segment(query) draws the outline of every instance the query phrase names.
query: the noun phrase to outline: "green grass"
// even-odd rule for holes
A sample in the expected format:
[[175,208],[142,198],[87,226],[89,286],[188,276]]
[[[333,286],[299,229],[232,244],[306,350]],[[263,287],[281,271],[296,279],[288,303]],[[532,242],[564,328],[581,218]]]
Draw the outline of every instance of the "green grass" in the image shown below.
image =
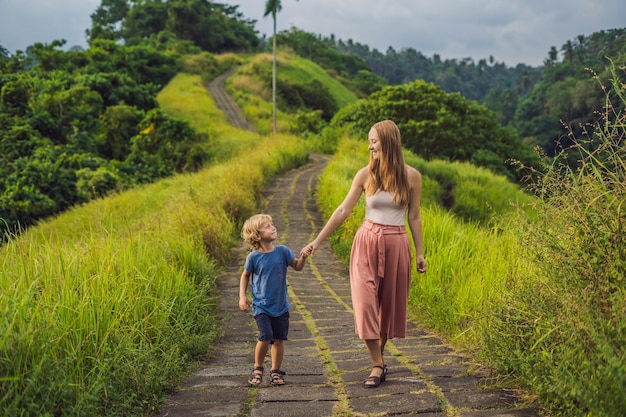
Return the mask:
[[[573,169],[565,164],[566,157],[546,161],[547,170],[537,174],[538,182],[532,187],[541,198],[532,197],[504,179],[468,164],[426,161],[406,152],[406,160],[423,173],[422,213],[427,273],[414,275],[409,301],[411,316],[427,327],[440,333],[456,346],[472,352],[478,360],[495,370],[494,376],[500,384],[526,388],[530,399],[552,416],[622,416],[626,406],[626,242],[624,230],[626,222],[626,149],[624,145],[624,85],[615,73],[612,87],[603,87],[607,94],[606,113],[593,128],[593,135],[581,138],[570,137],[580,158],[580,166]],[[366,143],[344,137],[318,184],[318,204],[326,219],[345,196],[354,173],[367,163]],[[347,262],[352,238],[363,216],[363,208],[360,204],[353,214],[331,237],[334,251]]]
[[547,162],[549,167],[536,184],[538,193],[544,197],[536,219],[521,214],[510,220],[511,228],[520,238],[520,258],[526,260],[528,267],[514,279],[502,302],[492,306],[492,320],[484,322],[486,357],[504,373],[514,374],[535,391],[541,400],[554,414],[572,416],[622,416],[626,407],[626,259],[626,238],[624,233],[626,197],[626,149],[624,145],[624,129],[626,117],[623,111],[626,102],[625,85],[619,81],[620,76],[614,72],[612,86],[601,86],[607,93],[605,114],[593,127],[593,135],[577,138],[569,135],[581,160],[579,166],[573,169],[565,164],[562,155]]
[[220,111],[211,97],[207,94],[206,85],[199,75],[192,74],[178,73],[158,94],[157,99],[162,109],[171,116],[183,118],[188,121],[196,131],[203,132],[210,132],[215,136],[219,136],[234,129],[228,125],[226,116]]
[[313,80],[317,80],[327,87],[337,102],[339,109],[357,101],[357,97],[353,92],[348,89],[339,81],[328,74],[323,68],[311,61],[300,57],[296,55],[291,55],[288,61],[281,64],[277,71],[280,71],[280,76],[295,83],[307,84]]
[[242,223],[259,206],[263,189],[276,174],[304,163],[309,158],[304,142],[293,136],[283,135],[263,139],[256,135],[227,127],[197,76],[179,74],[158,96],[166,112],[189,120],[224,151],[219,162],[194,174],[176,176],[75,208],[29,229],[0,248],[0,408],[4,415],[142,416],[159,406],[165,390],[174,387],[186,373],[188,360],[205,355],[220,331],[213,298],[215,282],[221,265],[228,259]]
[[258,140],[258,135],[244,130],[236,129],[229,125],[226,117],[220,110],[207,92],[207,84],[200,75],[178,73],[161,91],[157,97],[161,107],[168,115],[181,118],[187,120],[197,132],[206,134],[208,139],[207,148],[214,162],[224,161],[230,158],[240,150],[253,146]]
[[[226,87],[229,93],[235,100],[238,106],[242,111],[247,120],[251,122],[255,127],[257,132],[262,135],[267,135],[273,133],[273,116],[272,93],[264,84],[262,80],[256,73],[255,66],[261,66],[267,68],[272,68],[272,56],[268,54],[261,54],[250,58],[248,63],[238,68],[233,76],[229,77],[226,81]],[[277,123],[277,132],[282,133],[288,133],[291,120],[290,116],[279,108],[276,115]]]
[[[264,84],[258,71],[272,71],[272,54],[260,54],[250,58],[247,63],[238,68],[234,76],[227,80],[227,88],[245,115],[255,126],[259,134],[266,135],[273,132],[272,117],[272,94],[271,87]],[[317,80],[327,87],[339,106],[342,107],[356,101],[357,96],[338,80],[327,73],[320,67],[311,61],[299,57],[288,51],[280,51],[277,55],[277,83],[285,80],[295,84],[308,84],[313,80]],[[292,109],[277,109],[277,132],[288,133],[290,126],[293,122]]]

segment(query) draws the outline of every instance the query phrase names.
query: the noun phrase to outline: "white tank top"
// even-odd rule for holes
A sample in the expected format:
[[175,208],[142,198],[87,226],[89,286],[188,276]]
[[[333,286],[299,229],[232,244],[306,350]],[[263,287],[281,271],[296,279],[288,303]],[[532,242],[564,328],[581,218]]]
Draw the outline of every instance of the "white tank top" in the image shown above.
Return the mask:
[[393,197],[391,193],[384,191],[379,191],[371,196],[366,196],[366,204],[365,219],[368,219],[376,223],[390,225],[405,225],[405,219],[407,206],[399,206],[393,201]]

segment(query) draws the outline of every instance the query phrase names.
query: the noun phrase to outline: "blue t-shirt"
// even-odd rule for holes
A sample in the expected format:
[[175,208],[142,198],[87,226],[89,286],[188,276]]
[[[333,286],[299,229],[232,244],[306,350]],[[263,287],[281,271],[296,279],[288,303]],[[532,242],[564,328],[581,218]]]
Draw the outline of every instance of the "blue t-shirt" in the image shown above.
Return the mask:
[[252,311],[253,317],[263,312],[273,317],[277,317],[289,311],[290,307],[287,298],[287,283],[286,279],[288,266],[296,256],[288,247],[281,245],[276,245],[273,251],[269,252],[260,252],[255,250],[248,254],[244,267],[251,275]]

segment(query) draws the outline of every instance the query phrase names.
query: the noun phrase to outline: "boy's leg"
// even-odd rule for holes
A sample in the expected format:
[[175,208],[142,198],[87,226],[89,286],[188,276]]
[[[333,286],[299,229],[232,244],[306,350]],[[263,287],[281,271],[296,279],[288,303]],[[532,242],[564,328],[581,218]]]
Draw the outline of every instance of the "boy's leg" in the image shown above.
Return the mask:
[[270,372],[271,384],[275,386],[285,385],[285,372],[281,371],[282,362],[284,354],[284,339],[276,339],[272,345],[271,350],[271,356],[272,366]]
[[276,339],[272,345],[271,350],[271,364],[272,362],[271,370],[280,370],[281,368],[283,358],[284,354],[284,341],[281,339]]
[[284,377],[285,373],[281,369],[284,353],[284,340],[287,339],[289,327],[289,312],[287,312],[279,317],[272,318],[272,329],[274,337],[274,342],[271,348],[271,354],[272,366],[270,371],[271,383],[273,385],[284,385],[285,383]]
[[288,336],[289,324],[289,312],[286,313],[278,317],[274,317],[271,319],[272,325],[272,331],[274,338],[274,342],[272,345],[270,354],[271,354],[272,365],[271,370],[279,370],[281,369],[284,353],[284,340],[286,340]]
[[258,340],[255,346],[254,355],[254,361],[253,378],[256,374],[257,378],[255,380],[255,385],[261,382],[265,358],[267,355],[270,342],[273,340],[271,325],[271,320],[269,316],[263,313],[254,316],[259,332]]
[[[263,367],[265,358],[268,352],[269,342],[258,340],[255,347],[254,362],[255,362],[254,367]],[[273,353],[273,348],[272,351]]]
[[255,348],[254,355],[255,359],[254,360],[255,365],[254,365],[252,373],[248,380],[249,384],[254,386],[261,385],[264,371],[263,363],[264,365],[264,359],[267,353],[269,342],[257,341]]

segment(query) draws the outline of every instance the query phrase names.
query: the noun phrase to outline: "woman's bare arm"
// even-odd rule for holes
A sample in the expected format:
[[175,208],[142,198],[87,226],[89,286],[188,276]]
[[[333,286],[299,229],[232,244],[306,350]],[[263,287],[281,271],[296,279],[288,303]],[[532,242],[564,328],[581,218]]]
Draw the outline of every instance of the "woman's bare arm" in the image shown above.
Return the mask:
[[323,228],[319,233],[313,242],[312,242],[304,248],[302,253],[309,255],[313,255],[322,242],[330,236],[345,219],[349,216],[356,205],[364,190],[369,177],[369,167],[364,167],[358,171],[353,180],[349,191],[343,201],[335,210]]
[[414,244],[416,253],[416,264],[418,272],[422,273],[426,271],[426,263],[423,252],[422,220],[420,212],[422,181],[421,174],[415,169],[411,167],[408,167],[408,178],[410,186],[410,197],[407,218]]

